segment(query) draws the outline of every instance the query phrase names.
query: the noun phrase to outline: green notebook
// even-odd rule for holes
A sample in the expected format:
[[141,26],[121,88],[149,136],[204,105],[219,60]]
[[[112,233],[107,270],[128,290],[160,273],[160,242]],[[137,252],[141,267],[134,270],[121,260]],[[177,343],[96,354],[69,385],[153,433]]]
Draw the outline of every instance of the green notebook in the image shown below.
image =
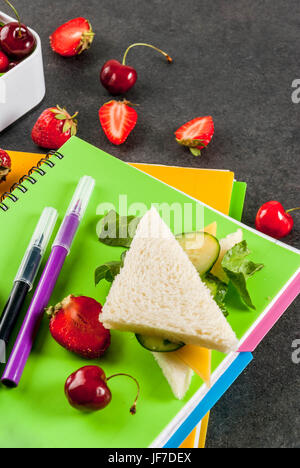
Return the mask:
[[245,182],[235,181],[234,180],[233,186],[229,215],[230,217],[239,221],[240,221],[242,217],[245,199],[247,189],[247,185]]
[[[105,410],[91,415],[83,415],[69,406],[64,395],[64,383],[69,374],[88,362],[64,350],[51,337],[48,330],[48,319],[45,317],[38,334],[35,344],[18,389],[0,388],[0,408],[1,414],[0,447],[148,447],[180,411],[187,410],[191,401],[197,400],[202,381],[198,376],[194,376],[189,390],[183,402],[176,400],[151,354],[140,346],[132,334],[112,331],[112,346],[103,358],[95,363],[103,367],[108,375],[118,372],[128,372],[139,380],[142,390],[136,416],[130,415],[129,408],[135,395],[135,385],[124,379],[111,380],[112,402]],[[6,299],[16,272],[32,231],[44,206],[52,206],[58,209],[61,222],[79,178],[84,175],[92,175],[96,180],[96,188],[84,219],[51,299],[51,304],[55,304],[69,294],[91,296],[104,304],[110,285],[104,282],[95,289],[94,282],[94,270],[101,264],[120,257],[121,249],[105,246],[98,241],[96,231],[98,221],[97,208],[100,203],[112,203],[118,207],[119,194],[127,195],[128,204],[139,202],[150,207],[152,203],[192,203],[193,207],[201,204],[194,200],[79,139],[75,137],[66,143],[60,151],[65,156],[62,160],[52,157],[55,167],[42,166],[46,175],[34,174],[35,184],[25,181],[23,185],[28,189],[27,193],[16,190],[17,201],[5,200],[8,211],[0,211],[0,221],[2,225],[2,245],[0,271],[0,296],[3,306]],[[266,308],[300,267],[300,252],[271,240],[204,205],[205,224],[218,222],[218,236],[223,237],[241,227],[253,253],[252,260],[265,263],[265,268],[249,281],[249,290],[257,309],[253,311],[246,308],[232,291],[229,298],[229,321],[240,340],[262,315]],[[231,359],[219,353],[213,352],[212,371]]]

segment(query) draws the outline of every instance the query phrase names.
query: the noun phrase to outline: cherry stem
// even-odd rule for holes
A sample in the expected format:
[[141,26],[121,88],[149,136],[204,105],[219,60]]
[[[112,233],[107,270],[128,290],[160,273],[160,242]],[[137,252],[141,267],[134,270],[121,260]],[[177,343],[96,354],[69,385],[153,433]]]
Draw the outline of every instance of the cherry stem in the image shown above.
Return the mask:
[[132,376],[128,374],[124,373],[119,373],[111,376],[106,379],[108,381],[113,378],[116,377],[120,376],[124,376],[128,377],[133,380],[136,384],[138,389],[136,397],[133,404],[130,409],[130,412],[133,416],[136,412],[136,409],[137,401],[139,397],[140,393],[140,386],[137,380]]
[[300,207],[295,207],[297,208],[290,209],[285,212],[288,213],[298,210],[300,210]]
[[131,45],[127,48],[127,49],[124,55],[122,64],[125,65],[126,63],[126,59],[129,51],[134,47],[139,46],[143,46],[151,48],[155,50],[165,56],[169,64],[173,62],[173,59],[166,53],[160,49],[152,45],[145,43],[136,43]]
[[19,24],[19,37],[23,36],[22,35],[21,28],[21,22],[19,14],[15,7],[7,0],[5,0],[5,1],[14,12],[16,17]]

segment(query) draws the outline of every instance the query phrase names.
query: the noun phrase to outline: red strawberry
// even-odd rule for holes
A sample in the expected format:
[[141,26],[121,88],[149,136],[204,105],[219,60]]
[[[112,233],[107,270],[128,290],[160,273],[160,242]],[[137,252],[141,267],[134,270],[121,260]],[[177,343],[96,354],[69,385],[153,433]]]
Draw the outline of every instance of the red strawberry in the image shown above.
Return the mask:
[[0,183],[6,180],[6,176],[11,172],[11,160],[9,156],[4,150],[0,149]]
[[211,116],[202,117],[196,118],[188,122],[178,129],[175,133],[177,142],[181,145],[189,147],[193,155],[197,156],[201,156],[201,150],[209,144],[213,136],[214,132],[214,124],[213,120]]
[[79,297],[69,296],[54,308],[50,307],[47,312],[51,317],[50,324],[50,331],[53,337],[60,345],[68,350],[88,359],[96,359],[103,355],[110,345],[110,331],[104,328],[101,322],[100,324],[99,317],[102,312],[102,307],[96,300],[86,297]]
[[137,122],[138,116],[137,112],[131,107],[129,102],[125,100],[122,102],[112,100],[102,106],[99,111],[99,116],[101,125],[108,139],[115,145],[119,145],[125,142],[131,132],[134,128]]
[[32,141],[39,146],[49,149],[53,149],[55,150],[59,148],[72,136],[76,135],[77,131],[77,123],[76,116],[78,115],[78,111],[72,116],[63,108],[58,106],[52,108],[46,109],[41,115],[34,126],[32,132]]
[[91,25],[87,19],[80,17],[69,21],[58,28],[50,37],[50,44],[53,51],[65,57],[69,57],[81,54],[85,50],[89,49],[93,41],[95,33],[94,35]]

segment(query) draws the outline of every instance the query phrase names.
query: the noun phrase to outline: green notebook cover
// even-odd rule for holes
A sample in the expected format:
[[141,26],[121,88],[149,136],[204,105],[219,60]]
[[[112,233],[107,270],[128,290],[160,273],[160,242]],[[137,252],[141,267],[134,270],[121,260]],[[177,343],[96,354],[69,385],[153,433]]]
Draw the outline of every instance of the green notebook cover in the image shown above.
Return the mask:
[[[62,349],[51,337],[48,330],[48,320],[45,316],[19,387],[11,390],[1,387],[0,392],[0,408],[1,414],[0,447],[147,447],[191,400],[202,386],[202,380],[194,375],[189,391],[183,401],[176,400],[152,355],[140,346],[132,334],[112,331],[112,346],[103,358],[95,363],[103,367],[108,375],[120,372],[130,373],[138,379],[141,385],[141,395],[136,416],[130,415],[129,408],[134,398],[136,389],[133,383],[124,379],[113,379],[110,386],[113,396],[111,404],[101,412],[85,416],[70,407],[64,395],[64,382],[69,375],[88,362]],[[94,271],[100,264],[119,258],[122,249],[107,247],[98,241],[96,231],[98,221],[97,208],[100,203],[107,202],[118,206],[119,194],[126,194],[129,203],[143,202],[150,208],[152,203],[191,203],[194,207],[200,203],[177,191],[79,139],[74,137],[65,144],[61,151],[65,158],[60,161],[52,157],[55,167],[51,169],[44,164],[45,176],[34,174],[37,183],[32,186],[28,180],[23,183],[29,190],[24,194],[17,190],[18,201],[5,200],[8,212],[0,211],[0,221],[2,228],[2,245],[0,269],[0,296],[3,307],[8,296],[15,274],[42,209],[46,206],[52,206],[58,209],[62,220],[79,178],[84,175],[92,175],[96,180],[96,188],[81,226],[52,297],[51,304],[55,304],[69,294],[91,296],[104,304],[110,285],[104,282],[95,289],[94,282]],[[240,339],[260,316],[268,305],[300,267],[299,252],[271,240],[227,217],[205,206],[205,225],[217,221],[219,237],[224,237],[241,226],[253,254],[252,260],[265,263],[265,268],[249,281],[249,290],[257,309],[253,311],[246,308],[232,291],[229,298],[229,322]],[[227,356],[213,351],[212,370],[216,370]],[[24,308],[24,315],[29,304],[29,298]]]
[[241,221],[244,205],[247,187],[247,186],[246,182],[234,181],[230,206],[229,216],[234,219]]

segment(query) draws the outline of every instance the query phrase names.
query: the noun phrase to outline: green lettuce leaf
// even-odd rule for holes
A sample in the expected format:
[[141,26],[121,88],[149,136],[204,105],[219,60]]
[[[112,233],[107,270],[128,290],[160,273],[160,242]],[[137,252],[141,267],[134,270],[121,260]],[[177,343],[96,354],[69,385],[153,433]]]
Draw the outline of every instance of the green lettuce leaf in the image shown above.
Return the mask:
[[106,245],[120,247],[124,247],[129,248],[131,244],[136,231],[138,225],[141,219],[137,217],[133,216],[120,216],[116,211],[112,210],[101,220],[101,231],[99,237],[100,242]]
[[255,309],[255,308],[247,288],[247,280],[257,272],[261,270],[264,266],[263,264],[257,264],[245,258],[250,254],[246,241],[244,240],[236,245],[226,253],[222,261],[222,266],[229,279],[232,283],[241,297],[248,307]]
[[96,269],[95,274],[95,285],[97,285],[104,279],[109,282],[112,283],[117,275],[119,274],[121,269],[124,265],[125,257],[127,252],[125,251],[124,251],[121,256],[121,257],[120,261],[112,261],[102,265]]
[[119,274],[121,267],[121,262],[119,261],[113,261],[102,265],[96,269],[95,274],[95,284],[97,285],[101,281],[104,279],[112,283],[115,277]]
[[229,314],[226,307],[225,302],[225,297],[228,291],[228,285],[210,273],[208,273],[202,277],[202,280],[210,290],[214,300],[222,311],[226,318]]

